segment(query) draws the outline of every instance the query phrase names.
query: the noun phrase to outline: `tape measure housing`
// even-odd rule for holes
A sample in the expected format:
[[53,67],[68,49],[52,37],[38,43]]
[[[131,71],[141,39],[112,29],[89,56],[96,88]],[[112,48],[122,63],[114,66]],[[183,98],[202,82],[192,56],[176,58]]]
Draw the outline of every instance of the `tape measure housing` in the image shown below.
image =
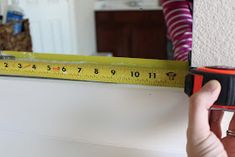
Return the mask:
[[199,68],[195,68],[191,69],[189,73],[186,77],[185,84],[185,93],[189,95],[190,96],[195,93],[199,91],[205,84],[211,80],[215,80],[219,81],[222,87],[221,90],[220,94],[217,101],[216,100],[215,105],[213,105],[212,109],[219,110],[223,110],[234,111],[235,109],[235,94],[234,96],[235,90],[235,70],[233,69],[225,69],[224,67],[220,69],[219,67],[203,67]]

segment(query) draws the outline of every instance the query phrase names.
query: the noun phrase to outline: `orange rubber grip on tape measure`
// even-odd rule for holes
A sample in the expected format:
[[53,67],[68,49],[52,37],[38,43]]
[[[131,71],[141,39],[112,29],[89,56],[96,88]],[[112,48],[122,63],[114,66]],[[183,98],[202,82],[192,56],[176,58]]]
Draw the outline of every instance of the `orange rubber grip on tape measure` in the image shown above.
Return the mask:
[[224,67],[203,67],[199,68],[195,68],[191,69],[186,77],[185,82],[185,93],[190,96],[195,93],[199,91],[202,87],[204,85],[209,81],[212,80],[216,80],[220,82],[221,86],[222,86],[220,95],[219,95],[218,99],[215,103],[212,108],[214,109],[223,110],[235,110],[235,70],[230,68]]

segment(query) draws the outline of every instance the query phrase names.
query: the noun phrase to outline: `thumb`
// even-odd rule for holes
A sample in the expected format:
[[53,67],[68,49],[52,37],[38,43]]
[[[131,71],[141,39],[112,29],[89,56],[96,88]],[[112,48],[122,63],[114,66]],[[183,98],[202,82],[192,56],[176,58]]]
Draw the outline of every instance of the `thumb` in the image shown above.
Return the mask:
[[221,88],[220,84],[218,81],[212,80],[214,81],[209,81],[200,91],[196,93],[190,98],[189,117],[189,122],[188,135],[197,141],[203,140],[204,139],[208,137],[210,133],[209,118],[209,110],[210,108],[214,103],[217,99],[219,95]]

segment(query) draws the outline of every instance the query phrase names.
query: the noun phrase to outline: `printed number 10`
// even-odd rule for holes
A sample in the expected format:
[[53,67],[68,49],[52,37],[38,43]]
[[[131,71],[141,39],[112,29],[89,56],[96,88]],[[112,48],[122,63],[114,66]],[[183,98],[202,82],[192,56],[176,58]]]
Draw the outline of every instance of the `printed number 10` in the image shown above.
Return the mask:
[[136,77],[136,78],[140,77],[140,73],[138,72],[133,72],[132,70],[131,75],[132,77]]

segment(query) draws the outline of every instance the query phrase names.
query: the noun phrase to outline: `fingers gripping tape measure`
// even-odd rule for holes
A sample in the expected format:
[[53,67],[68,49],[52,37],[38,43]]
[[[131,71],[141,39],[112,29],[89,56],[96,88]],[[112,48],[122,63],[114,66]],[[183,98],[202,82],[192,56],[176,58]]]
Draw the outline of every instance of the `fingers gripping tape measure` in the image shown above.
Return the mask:
[[225,110],[235,110],[235,69],[233,69],[225,67],[203,67],[201,68],[195,68],[191,69],[185,80],[185,93],[189,95],[190,96],[200,90],[204,84],[211,80],[218,80],[220,83],[222,87],[221,92],[218,98],[218,99],[213,106],[212,109]]
[[30,77],[45,78],[60,79],[71,80],[88,81],[101,82],[112,83],[131,84],[135,84],[153,86],[173,87],[177,87],[184,88],[184,79],[186,74],[188,70],[188,66],[187,62],[171,61],[144,59],[123,58],[119,57],[108,57],[86,56],[71,55],[49,54],[34,53],[20,52],[4,51],[0,56],[0,76],[17,76]]

